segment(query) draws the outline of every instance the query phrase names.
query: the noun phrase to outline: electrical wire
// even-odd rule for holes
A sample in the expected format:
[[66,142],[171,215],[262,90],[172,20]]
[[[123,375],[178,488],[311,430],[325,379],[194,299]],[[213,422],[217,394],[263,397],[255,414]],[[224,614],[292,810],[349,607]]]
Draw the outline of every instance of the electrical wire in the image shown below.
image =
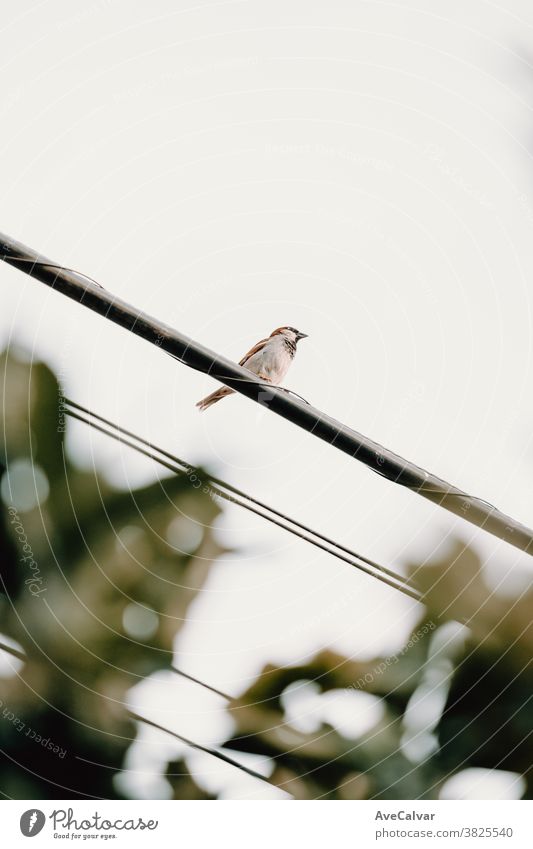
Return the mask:
[[94,281],[92,286],[80,283],[80,276],[90,279],[51,260],[7,235],[0,232],[0,260],[12,265],[119,326],[153,344],[188,367],[214,377],[222,383],[253,400],[362,463],[389,481],[425,498],[485,531],[533,556],[533,530],[482,499],[465,492],[310,405],[269,384],[268,403],[263,396],[263,388],[246,369],[112,294]]
[[[206,753],[238,769],[252,777],[267,783],[271,786],[279,787],[266,777],[260,773],[252,769],[241,764],[218,749],[211,748],[193,741],[188,738],[134,712],[128,711],[128,715],[133,719],[140,722],[157,729],[175,738],[181,742],[196,750]],[[284,789],[284,792],[288,793],[290,792]]]
[[[283,789],[260,773],[240,763],[223,752],[196,742],[131,710],[125,710],[126,714],[132,719],[139,722],[157,729],[173,737],[193,749],[208,754],[217,759],[234,767],[252,777],[260,780],[270,785],[279,789]],[[17,659],[27,662],[28,658],[24,653],[0,641],[0,649],[6,653],[11,655]],[[176,669],[172,670],[222,695],[219,691],[215,690],[197,679],[195,679]],[[283,790],[290,795],[289,791]]]
[[[408,583],[403,577],[373,560],[357,553],[255,498],[219,478],[209,475],[210,488],[212,492],[223,499],[236,504],[317,547],[419,602],[422,598],[421,593]],[[200,473],[198,469],[185,461],[154,445],[152,443],[68,398],[62,398],[65,413],[124,444],[159,463],[177,474],[184,474],[190,478]],[[102,427],[97,421],[107,427]]]
[[208,684],[173,665],[171,665],[170,670],[183,678],[199,685],[209,691],[221,697],[229,702],[233,701],[233,697],[229,696],[224,692]]
[[[229,702],[233,701],[233,697],[193,676],[177,667],[173,665],[170,668],[171,671],[181,677],[192,682],[221,697]],[[8,645],[4,642],[0,640],[0,650],[10,654],[16,658],[24,662],[28,659],[23,652]]]
[[55,263],[42,261],[37,259],[28,259],[20,257],[17,257],[17,261],[21,263],[29,263],[34,266],[57,269],[57,270],[66,271],[84,278],[92,283],[102,290],[107,291],[106,289],[93,278],[83,272],[64,266]]
[[12,647],[8,645],[2,641],[0,641],[0,650],[1,650],[24,662],[26,661],[26,656],[23,652]]
[[[364,556],[355,552],[330,538],[312,529],[295,519],[287,515],[221,479],[209,473],[208,480],[221,487],[290,523],[342,551],[393,578],[408,583],[406,579],[391,570]],[[201,473],[198,468],[170,453],[154,445],[149,441],[124,428],[68,398],[64,397],[62,402],[100,421],[117,431],[131,438],[153,450],[172,461],[182,466],[191,474]]]

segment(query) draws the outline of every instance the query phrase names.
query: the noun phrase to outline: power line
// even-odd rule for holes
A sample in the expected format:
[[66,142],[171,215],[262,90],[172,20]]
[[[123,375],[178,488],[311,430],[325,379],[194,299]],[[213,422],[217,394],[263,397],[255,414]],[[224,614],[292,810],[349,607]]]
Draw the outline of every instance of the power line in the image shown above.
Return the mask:
[[[278,787],[275,783],[271,782],[268,778],[252,769],[241,764],[218,749],[211,748],[195,742],[186,737],[142,716],[131,711],[127,711],[128,715],[132,718],[147,725],[155,728],[177,739],[181,742],[196,750],[206,753],[226,763],[239,769],[250,776],[267,783],[271,786]],[[289,791],[285,790],[290,795]]]
[[533,555],[533,531],[482,499],[468,494],[348,427],[310,405],[289,395],[280,388],[262,384],[249,371],[109,293],[84,275],[65,268],[5,235],[0,234],[0,259],[17,268],[160,348],[189,367],[209,375],[353,457],[390,481],[413,491],[525,552]]
[[[173,665],[169,667],[171,671],[181,677],[195,683],[209,691],[223,698],[229,702],[233,701],[233,698],[222,691],[185,672],[177,667]],[[27,657],[25,653],[11,646],[0,640],[0,650],[11,655],[19,660],[23,662],[27,662]]]
[[233,697],[218,689],[187,673],[175,666],[170,666],[171,671],[188,680],[199,685],[209,691],[221,697],[229,702],[233,701]]
[[[394,579],[409,584],[408,580],[389,569],[333,540],[320,532],[311,529],[304,524],[267,504],[234,486],[209,473],[208,481],[286,521],[332,546],[361,561]],[[68,398],[64,397],[62,402],[104,423],[115,430],[131,438],[155,451],[175,463],[183,466],[187,474],[196,475],[201,473],[198,468],[179,458],[119,425],[79,404]]]
[[0,650],[1,650],[24,662],[26,661],[26,656],[23,652],[12,647],[8,645],[2,641],[0,641]]
[[[224,499],[236,504],[300,538],[412,598],[418,601],[422,599],[420,592],[410,585],[403,577],[370,559],[338,544],[333,540],[313,530],[218,478],[209,477],[211,492]],[[190,479],[200,473],[198,469],[107,419],[64,397],[63,403],[66,414],[111,437],[159,463],[177,474],[185,474]],[[107,427],[103,427],[91,419],[96,419]]]

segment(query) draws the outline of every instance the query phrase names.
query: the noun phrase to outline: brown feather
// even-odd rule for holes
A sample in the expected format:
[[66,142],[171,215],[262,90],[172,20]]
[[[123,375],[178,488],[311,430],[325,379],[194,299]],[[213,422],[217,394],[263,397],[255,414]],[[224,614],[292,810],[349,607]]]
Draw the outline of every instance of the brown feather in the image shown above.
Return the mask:
[[[227,387],[223,387],[215,391],[197,403],[196,405],[201,411],[205,410],[223,398],[231,394],[235,391]],[[267,339],[263,339],[250,349],[250,351],[240,360],[239,365],[244,366],[251,357],[262,349],[268,340]]]
[[223,387],[216,390],[212,393],[200,401],[196,403],[196,407],[197,407],[202,411],[207,409],[214,404],[223,398],[229,395],[234,393],[234,391],[228,387]]
[[247,361],[255,354],[262,350],[266,343],[267,343],[268,339],[264,339],[255,344],[239,362],[239,365],[244,366]]

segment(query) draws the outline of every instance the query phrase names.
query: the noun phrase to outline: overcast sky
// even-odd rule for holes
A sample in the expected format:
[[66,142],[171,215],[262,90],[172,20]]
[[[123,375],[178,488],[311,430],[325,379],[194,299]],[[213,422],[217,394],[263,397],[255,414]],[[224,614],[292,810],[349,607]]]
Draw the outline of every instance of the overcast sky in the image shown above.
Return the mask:
[[[1,229],[59,262],[97,278],[108,290],[235,360],[275,327],[289,323],[307,333],[285,383],[321,409],[463,489],[485,498],[527,524],[533,524],[531,495],[533,402],[532,383],[533,78],[533,9],[527,0],[509,0],[505,6],[483,0],[361,2],[173,2],[6,2],[2,14],[0,99],[2,182]],[[371,473],[360,464],[243,398],[232,397],[201,415],[193,405],[216,384],[11,268],[1,267],[1,342],[24,345],[59,371],[68,395],[355,548],[397,570],[411,557],[426,556],[454,530],[488,554],[496,545],[467,524]],[[242,692],[265,662],[297,663],[327,645],[352,657],[396,650],[422,612],[416,603],[232,507],[219,518],[219,538],[236,550],[217,563],[178,640],[180,664],[219,686]],[[68,443],[78,464],[96,465],[120,486],[135,486],[164,474],[164,470],[82,427],[71,425]],[[186,689],[181,702],[192,706],[179,728],[215,743],[226,728],[197,707],[197,694]],[[516,551],[502,544],[488,577],[515,583],[529,566]],[[171,725],[176,681],[162,683],[138,699],[158,702],[157,719]]]

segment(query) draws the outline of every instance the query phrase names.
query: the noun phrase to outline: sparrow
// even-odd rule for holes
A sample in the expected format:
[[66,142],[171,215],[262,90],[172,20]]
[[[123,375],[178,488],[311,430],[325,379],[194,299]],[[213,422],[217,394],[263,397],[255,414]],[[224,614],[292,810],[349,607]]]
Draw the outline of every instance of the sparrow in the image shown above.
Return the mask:
[[[240,360],[239,365],[244,367],[264,381],[275,385],[279,384],[285,375],[296,353],[298,341],[307,337],[308,335],[292,327],[284,326],[274,330],[269,337],[260,341]],[[221,387],[200,401],[196,405],[201,412],[223,398],[235,392],[230,387]]]

